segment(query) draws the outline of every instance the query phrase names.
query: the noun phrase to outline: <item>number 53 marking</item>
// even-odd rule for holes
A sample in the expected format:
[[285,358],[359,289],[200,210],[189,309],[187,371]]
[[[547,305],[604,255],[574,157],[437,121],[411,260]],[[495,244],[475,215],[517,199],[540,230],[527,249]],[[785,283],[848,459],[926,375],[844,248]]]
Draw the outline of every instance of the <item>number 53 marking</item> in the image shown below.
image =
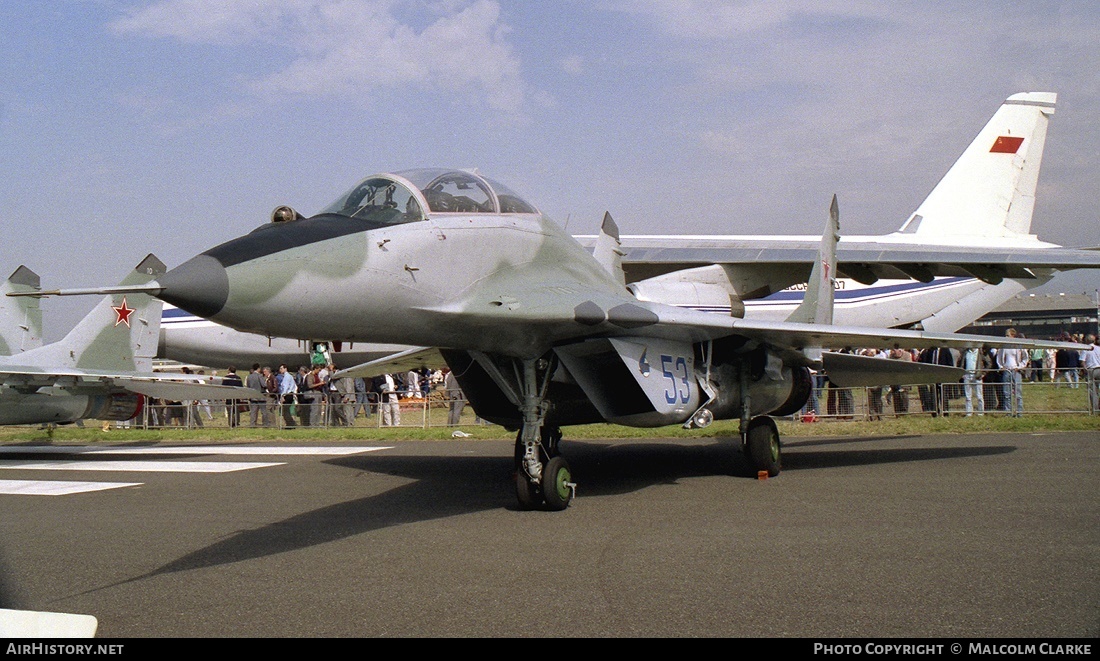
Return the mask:
[[[690,386],[688,380],[688,370],[686,358],[681,356],[674,357],[667,355],[660,355],[662,374],[670,381],[670,389],[666,389],[665,394],[666,402],[670,404],[681,403],[688,403],[690,396]],[[683,389],[679,389],[682,383]]]

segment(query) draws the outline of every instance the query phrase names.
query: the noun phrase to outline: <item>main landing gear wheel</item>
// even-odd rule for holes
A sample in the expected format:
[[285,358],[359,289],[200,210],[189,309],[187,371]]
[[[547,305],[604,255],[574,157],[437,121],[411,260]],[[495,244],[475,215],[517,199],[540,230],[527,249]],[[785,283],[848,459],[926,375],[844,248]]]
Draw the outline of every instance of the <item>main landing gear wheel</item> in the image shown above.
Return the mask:
[[751,420],[746,436],[745,447],[747,457],[754,473],[766,471],[769,477],[777,476],[781,470],[781,446],[779,434],[774,420],[766,416],[759,416]]
[[562,456],[554,456],[544,467],[542,478],[542,492],[547,509],[554,511],[561,511],[568,507],[573,497],[574,484],[568,464]]

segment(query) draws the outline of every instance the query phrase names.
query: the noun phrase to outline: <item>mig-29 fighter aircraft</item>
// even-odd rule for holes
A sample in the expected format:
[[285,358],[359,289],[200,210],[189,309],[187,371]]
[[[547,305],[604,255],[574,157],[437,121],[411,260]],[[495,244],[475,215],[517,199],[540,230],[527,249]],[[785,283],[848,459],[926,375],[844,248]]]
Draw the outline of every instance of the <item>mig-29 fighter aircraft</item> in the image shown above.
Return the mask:
[[[725,315],[700,311],[628,289],[617,227],[608,214],[590,251],[510,188],[472,171],[433,169],[383,173],[366,178],[318,214],[306,219],[290,209],[277,210],[272,223],[204,252],[142,287],[55,291],[59,295],[130,291],[147,293],[197,315],[238,330],[269,336],[409,344],[435,350],[449,364],[478,416],[517,430],[515,491],[522,506],[561,510],[574,495],[572,473],[560,450],[561,426],[605,421],[632,426],[705,425],[714,419],[740,419],[742,445],[755,469],[776,475],[781,467],[779,435],[771,416],[796,412],[807,400],[811,389],[810,368],[824,368],[837,386],[955,381],[957,372],[933,373],[930,366],[869,359],[821,350],[854,347],[1078,346],[1059,343],[832,324],[833,285],[838,269],[839,214],[834,200],[821,244],[808,255],[800,243],[787,257],[810,273],[807,297],[785,320],[742,319],[738,305]],[[882,255],[860,252],[852,270],[887,268],[921,277],[946,265],[995,279],[1001,267],[1014,269],[1028,259],[1045,268],[1100,268],[1100,253],[1036,248],[1032,250],[962,243],[955,246],[934,246],[920,252],[919,269],[912,249]],[[985,151],[1012,161],[1014,170],[1026,171],[1026,137],[994,135]],[[348,376],[381,373],[414,356],[409,353],[342,372]],[[1049,109],[1046,97],[1025,95],[1012,104],[1040,114]],[[766,281],[777,262],[765,261],[753,278]],[[738,265],[744,275],[754,272],[751,258]]]
[[[924,204],[893,234],[874,236],[846,236],[840,251],[834,315],[835,324],[951,332],[966,326],[1019,293],[1048,282],[1057,269],[1043,261],[1054,256],[1060,269],[1074,267],[1065,251],[1038,252],[1058,247],[1029,234],[1047,126],[1055,104],[1054,94],[1030,93],[1010,96]],[[817,237],[775,236],[623,235],[620,246],[626,283],[637,298],[750,319],[783,321],[801,304],[818,242]],[[255,362],[300,364],[312,345],[322,343],[331,348],[329,361],[345,368],[409,349],[399,345],[328,343],[321,337],[310,341],[275,338],[236,331],[168,305],[163,313],[159,357],[211,366]],[[999,247],[1003,261],[991,264],[987,250],[976,263],[965,263],[965,246]],[[925,246],[957,250],[955,264],[926,264]],[[575,236],[580,243],[592,249],[596,236]],[[277,212],[293,217],[293,210],[281,207]],[[1076,253],[1075,259],[1090,259],[1091,255]]]

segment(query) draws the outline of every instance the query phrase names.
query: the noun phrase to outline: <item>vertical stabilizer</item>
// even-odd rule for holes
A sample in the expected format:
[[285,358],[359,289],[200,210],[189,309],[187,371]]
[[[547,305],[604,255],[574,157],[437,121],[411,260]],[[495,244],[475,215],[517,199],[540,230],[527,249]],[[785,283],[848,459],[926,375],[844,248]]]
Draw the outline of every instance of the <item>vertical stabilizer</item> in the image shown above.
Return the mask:
[[625,285],[625,276],[622,265],[623,253],[620,246],[619,229],[609,213],[605,212],[599,235],[594,246],[593,257],[621,284]]
[[40,277],[22,264],[0,286],[0,355],[13,355],[40,347],[42,343],[42,316],[38,298],[33,296],[11,297],[5,295],[10,292],[22,293],[40,291]]
[[831,325],[833,321],[836,263],[836,249],[840,239],[839,228],[839,213],[837,197],[834,195],[831,202],[829,216],[818,253],[818,261],[813,265],[803,301],[786,320],[790,322],[809,323]]
[[1009,97],[925,200],[899,230],[897,234],[916,234],[933,244],[951,237],[1017,237],[1029,234],[1035,201],[1035,196],[1049,119],[1055,110],[1056,93],[1019,93]]
[[[14,360],[22,365],[56,369],[65,367],[92,370],[151,372],[153,358],[157,349],[162,306],[162,302],[146,294],[131,293],[108,295],[62,340],[22,354]],[[124,286],[143,284],[153,280],[166,271],[165,265],[151,253],[120,284]]]

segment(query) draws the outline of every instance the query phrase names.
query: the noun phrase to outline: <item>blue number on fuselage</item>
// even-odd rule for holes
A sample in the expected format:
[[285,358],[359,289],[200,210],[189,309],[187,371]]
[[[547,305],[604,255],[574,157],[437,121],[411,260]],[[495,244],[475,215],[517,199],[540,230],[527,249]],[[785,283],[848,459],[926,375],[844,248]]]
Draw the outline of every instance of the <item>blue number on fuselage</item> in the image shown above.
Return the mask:
[[[685,357],[680,356],[674,357],[667,355],[660,355],[662,374],[670,380],[671,390],[666,389],[665,396],[667,404],[688,403],[690,396],[690,386],[688,380],[688,369]],[[679,378],[683,385],[682,392],[676,379]]]

